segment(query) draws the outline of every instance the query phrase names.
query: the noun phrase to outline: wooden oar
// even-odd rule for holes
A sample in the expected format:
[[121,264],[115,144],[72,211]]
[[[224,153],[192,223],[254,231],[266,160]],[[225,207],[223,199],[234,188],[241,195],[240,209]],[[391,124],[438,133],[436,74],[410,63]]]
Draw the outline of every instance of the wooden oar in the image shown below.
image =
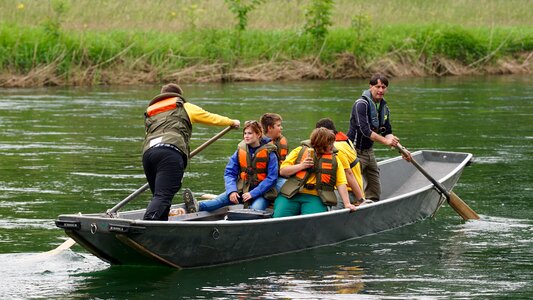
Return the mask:
[[56,255],[65,250],[68,249],[73,246],[76,242],[71,238],[68,239],[56,248],[52,250],[42,253],[39,257]]
[[[447,200],[449,204],[464,220],[475,219],[479,219],[479,217],[475,211],[474,211],[462,200],[452,191],[447,191],[445,187],[443,186],[437,181],[413,159],[411,159],[411,163],[442,193],[445,195]],[[396,147],[403,156],[409,156],[404,147]]]
[[[149,184],[146,183],[124,199],[112,208],[106,211],[106,213],[111,216],[115,214],[118,210],[124,206],[129,202],[141,194],[149,188]],[[191,158],[197,154],[224,135],[235,127],[229,126],[223,130],[213,137],[199,146],[189,154]],[[54,255],[59,253],[73,246],[76,242],[71,238],[70,238],[56,248],[42,254],[49,255]]]

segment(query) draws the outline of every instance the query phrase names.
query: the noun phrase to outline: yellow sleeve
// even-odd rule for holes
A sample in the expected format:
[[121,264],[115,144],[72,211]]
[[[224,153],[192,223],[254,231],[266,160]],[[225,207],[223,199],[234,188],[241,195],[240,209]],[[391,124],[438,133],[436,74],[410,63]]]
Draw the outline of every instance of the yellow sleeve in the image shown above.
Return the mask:
[[[349,158],[346,152],[346,149],[343,144],[342,146],[341,144],[336,142],[334,147],[338,149],[337,156],[337,158],[340,160],[343,171],[345,169],[349,169],[350,167],[350,163]],[[344,143],[347,145],[349,144]]]
[[336,157],[338,166],[336,173],[337,178],[336,179],[336,184],[334,185],[338,186],[343,184],[347,185],[347,181],[344,169],[340,167],[341,165],[340,158],[339,160],[338,156]]
[[291,151],[287,156],[285,160],[282,164],[281,163],[280,169],[284,167],[294,165],[302,146],[299,146]]
[[233,125],[233,120],[227,117],[212,113],[205,110],[200,107],[188,102],[184,103],[184,107],[190,119],[191,123],[198,123],[206,125],[225,126],[229,126]]

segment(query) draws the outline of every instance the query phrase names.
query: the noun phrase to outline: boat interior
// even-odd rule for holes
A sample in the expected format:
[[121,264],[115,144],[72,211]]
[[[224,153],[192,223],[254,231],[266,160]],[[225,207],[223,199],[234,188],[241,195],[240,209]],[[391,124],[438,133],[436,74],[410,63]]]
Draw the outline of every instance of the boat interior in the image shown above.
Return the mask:
[[[429,180],[422,175],[414,166],[401,158],[397,157],[379,163],[381,176],[382,194],[382,199],[392,198],[424,188],[432,185]],[[414,159],[429,173],[437,180],[441,182],[448,177],[457,172],[461,172],[466,163],[465,160],[470,159],[471,155],[467,153],[463,153],[432,151],[418,151],[412,154]],[[169,221],[184,221],[247,220],[269,218],[272,216],[272,208],[267,209],[267,211],[257,211],[244,208],[242,204],[220,208],[212,212],[207,212],[203,211],[199,212],[179,215],[169,216]],[[142,219],[144,213],[144,209],[140,210],[117,212],[116,217],[124,219],[137,220]],[[110,217],[106,213],[99,214],[87,214],[86,217]],[[172,205],[171,209],[180,208],[184,208],[184,203]]]

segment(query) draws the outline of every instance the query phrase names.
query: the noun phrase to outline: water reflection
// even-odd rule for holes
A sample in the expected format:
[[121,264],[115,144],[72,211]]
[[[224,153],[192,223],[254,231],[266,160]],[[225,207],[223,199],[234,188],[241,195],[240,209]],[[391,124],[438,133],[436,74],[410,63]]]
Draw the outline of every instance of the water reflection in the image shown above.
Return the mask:
[[[361,261],[354,261],[348,255],[340,255],[336,258],[327,257],[332,253],[318,249],[296,254],[268,258],[250,262],[205,269],[195,269],[178,271],[166,268],[127,267],[115,266],[101,271],[82,274],[86,279],[71,295],[82,297],[86,295],[99,295],[103,293],[113,295],[151,297],[171,297],[193,298],[204,297],[209,298],[222,297],[247,299],[252,298],[294,298],[293,294],[298,294],[300,298],[315,298],[319,295],[349,294],[354,295],[364,291],[363,270],[360,266]],[[125,289],[124,286],[135,286],[139,289]]]

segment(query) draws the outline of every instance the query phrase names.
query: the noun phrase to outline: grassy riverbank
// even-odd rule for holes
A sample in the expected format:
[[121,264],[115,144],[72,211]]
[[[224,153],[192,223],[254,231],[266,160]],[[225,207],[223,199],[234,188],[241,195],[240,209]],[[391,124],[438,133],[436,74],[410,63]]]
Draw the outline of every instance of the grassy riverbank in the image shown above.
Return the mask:
[[237,22],[223,0],[195,1],[163,1],[145,3],[139,0],[127,1],[58,1],[27,1],[0,3],[0,86],[86,85],[103,84],[137,84],[141,83],[255,80],[285,80],[365,77],[378,71],[394,76],[432,76],[476,74],[530,73],[533,69],[533,28],[530,21],[533,17],[527,1],[444,1],[445,5],[438,1],[388,1],[372,4],[361,1],[335,1],[332,16],[333,23],[324,39],[318,39],[302,30],[309,1],[270,0],[251,11],[247,28],[239,34],[232,26]]

